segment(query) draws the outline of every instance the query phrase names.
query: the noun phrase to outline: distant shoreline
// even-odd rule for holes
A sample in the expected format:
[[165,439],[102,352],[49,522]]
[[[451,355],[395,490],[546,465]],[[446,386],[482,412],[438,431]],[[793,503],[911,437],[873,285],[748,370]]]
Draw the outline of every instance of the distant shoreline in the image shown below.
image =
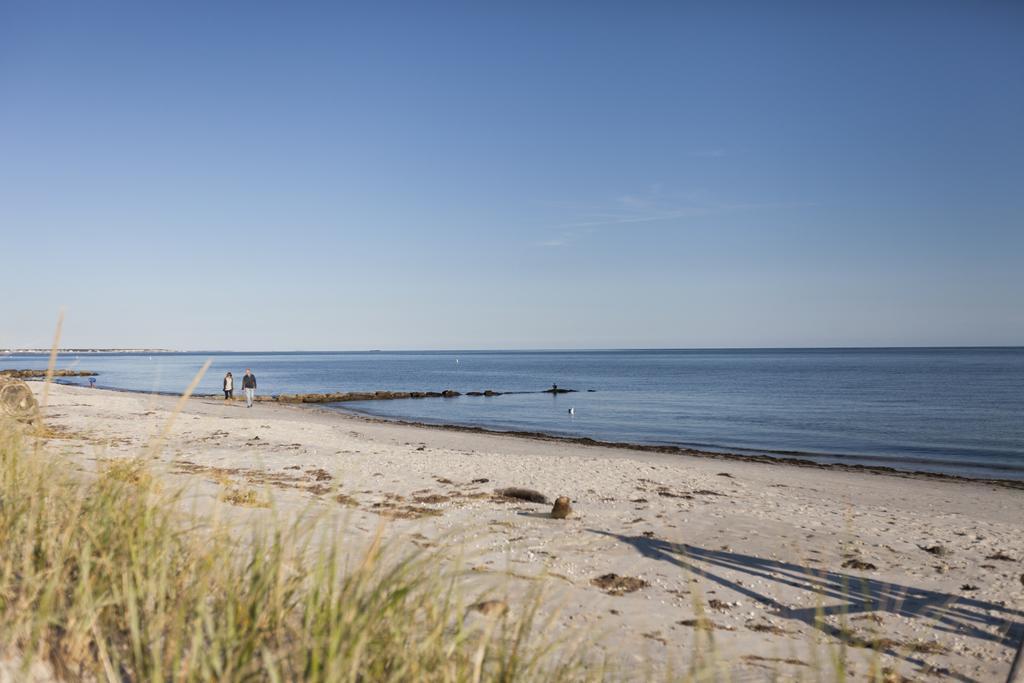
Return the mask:
[[[59,355],[76,354],[113,354],[117,353],[132,354],[140,354],[147,353],[151,354],[188,353],[166,349],[147,349],[111,348],[83,348],[81,349],[69,348],[67,349],[59,349],[55,352]],[[0,351],[0,355],[12,356],[31,355],[48,355],[53,352],[52,349],[4,349]]]

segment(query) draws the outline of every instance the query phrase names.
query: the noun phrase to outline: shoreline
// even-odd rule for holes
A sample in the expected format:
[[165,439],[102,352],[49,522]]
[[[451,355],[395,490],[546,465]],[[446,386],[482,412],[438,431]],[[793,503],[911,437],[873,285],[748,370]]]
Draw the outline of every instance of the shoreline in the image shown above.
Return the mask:
[[350,409],[316,407],[305,410],[321,410],[328,413],[340,413],[371,422],[391,423],[406,426],[488,435],[502,436],[585,446],[712,459],[782,465],[838,471],[861,472],[873,474],[993,485],[1013,489],[1024,490],[1024,480],[973,477],[917,470],[904,470],[886,466],[838,463],[821,463],[790,456],[801,455],[808,457],[843,457],[830,455],[804,454],[792,451],[779,451],[780,455],[710,451],[679,446],[607,441],[590,438],[548,434],[543,432],[495,429],[484,427],[442,423],[433,423],[379,416]]
[[[748,455],[739,453],[702,450],[679,446],[607,441],[584,437],[564,436],[532,431],[504,430],[446,423],[433,423],[379,416],[345,408],[331,409],[318,406],[303,409],[322,411],[326,413],[339,413],[366,421],[474,434],[500,436],[594,447],[700,458],[790,466],[827,470],[855,472],[911,478],[993,485],[1018,490],[1024,490],[1024,480],[974,477],[918,470],[904,470],[886,466],[838,463],[820,463],[791,456],[822,457],[815,454],[803,454],[791,451],[781,451],[779,456],[752,453]],[[843,457],[826,455],[824,457]]]
[[[348,408],[326,408],[324,404],[282,403],[267,400],[257,402],[263,405],[292,405],[310,411],[321,411],[326,414],[342,414],[366,421],[484,435],[508,436],[517,438],[594,447],[732,461],[750,462],[837,471],[858,472],[907,478],[983,484],[1024,491],[1024,479],[1007,479],[995,477],[977,477],[930,471],[898,468],[884,465],[841,463],[822,463],[800,458],[827,457],[841,458],[841,455],[804,453],[795,451],[771,451],[745,454],[727,451],[714,451],[680,446],[608,441],[584,437],[556,435],[543,432],[522,430],[508,430],[448,423],[434,423],[375,415]],[[181,392],[156,392],[103,386],[98,386],[90,389],[130,394],[181,397]],[[81,384],[55,379],[53,383],[71,387],[89,388]],[[192,394],[191,399],[217,399],[219,394]]]

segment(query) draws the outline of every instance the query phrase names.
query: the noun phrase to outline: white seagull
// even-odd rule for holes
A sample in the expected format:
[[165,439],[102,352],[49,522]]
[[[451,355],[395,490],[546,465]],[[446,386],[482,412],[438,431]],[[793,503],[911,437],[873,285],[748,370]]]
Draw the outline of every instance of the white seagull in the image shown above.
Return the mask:
[[570,407],[568,410],[569,415],[571,415],[571,416],[575,414],[575,410],[574,407]]

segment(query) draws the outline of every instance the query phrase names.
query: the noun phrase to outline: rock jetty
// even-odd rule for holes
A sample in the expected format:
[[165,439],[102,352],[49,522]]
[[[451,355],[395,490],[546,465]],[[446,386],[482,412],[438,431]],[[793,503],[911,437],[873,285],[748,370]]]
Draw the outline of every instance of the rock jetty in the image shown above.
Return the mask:
[[[257,396],[255,400],[266,402],[295,403],[334,403],[360,401],[405,399],[420,398],[451,398],[464,395],[457,391],[451,390],[442,391],[389,391],[361,392],[339,392],[267,395]],[[501,392],[488,391],[482,392],[470,392],[466,395],[481,396],[500,396]]]
[[[385,391],[363,392],[339,392],[263,395],[256,396],[255,400],[259,402],[302,403],[336,403],[362,401],[407,399],[430,398],[453,398],[461,396],[484,397],[494,397],[509,393],[523,394],[528,393],[575,393],[574,389],[552,388],[537,392],[518,391],[514,392],[502,392],[493,390],[461,392],[449,389],[438,391]],[[235,400],[240,400],[242,396],[236,396]]]

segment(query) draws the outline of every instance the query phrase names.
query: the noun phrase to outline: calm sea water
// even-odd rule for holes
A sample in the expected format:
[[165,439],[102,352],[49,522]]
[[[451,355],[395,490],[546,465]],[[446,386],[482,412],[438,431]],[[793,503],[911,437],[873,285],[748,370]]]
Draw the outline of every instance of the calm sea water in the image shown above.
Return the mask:
[[[350,403],[338,408],[394,418],[650,444],[675,445],[744,453],[798,453],[816,461],[872,464],[981,477],[1024,479],[1024,348],[979,348],[971,349],[713,350],[678,350],[575,352],[464,352],[97,355],[61,356],[59,366],[99,371],[98,386],[147,391],[181,392],[208,356],[215,362],[198,391],[217,393],[224,371],[233,370],[237,385],[246,366],[255,370],[261,393],[378,390],[538,391],[554,383],[580,392],[566,395],[528,394]],[[0,356],[0,367],[43,368],[47,359],[39,356]]]

